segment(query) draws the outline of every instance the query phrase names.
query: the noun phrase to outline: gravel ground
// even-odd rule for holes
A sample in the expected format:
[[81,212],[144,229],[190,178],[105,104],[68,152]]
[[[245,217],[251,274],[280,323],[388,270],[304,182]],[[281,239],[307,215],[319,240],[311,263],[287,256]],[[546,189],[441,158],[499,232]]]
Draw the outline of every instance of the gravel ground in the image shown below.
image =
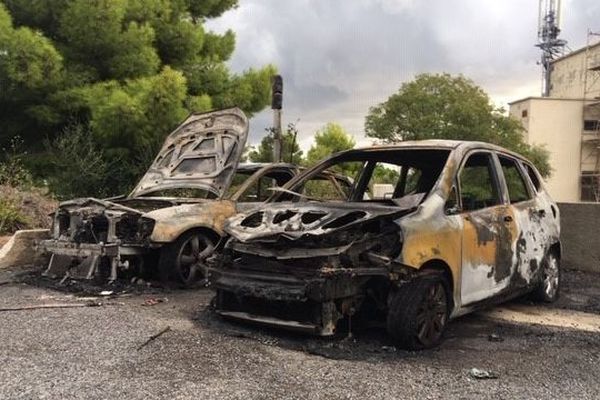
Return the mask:
[[[287,398],[310,399],[418,398],[495,399],[531,398],[540,399],[597,399],[600,391],[600,335],[571,329],[531,325],[513,325],[484,318],[482,314],[469,315],[452,322],[445,343],[438,349],[414,353],[396,350],[382,331],[376,330],[358,333],[352,338],[320,339],[230,324],[213,316],[208,307],[212,295],[207,290],[169,291],[147,288],[137,288],[129,293],[94,299],[104,304],[96,307],[7,311],[0,313],[0,399],[271,399]],[[48,282],[14,271],[0,271],[0,308],[46,303],[82,304],[93,299],[79,289],[55,291]],[[600,275],[566,272],[562,300],[555,306],[598,314],[600,323]],[[497,379],[477,380],[468,375],[471,368],[484,369],[497,375]],[[167,299],[151,307],[141,305],[148,299]],[[139,349],[148,339],[167,327],[171,329]],[[496,334],[499,340],[490,340],[489,334]]]

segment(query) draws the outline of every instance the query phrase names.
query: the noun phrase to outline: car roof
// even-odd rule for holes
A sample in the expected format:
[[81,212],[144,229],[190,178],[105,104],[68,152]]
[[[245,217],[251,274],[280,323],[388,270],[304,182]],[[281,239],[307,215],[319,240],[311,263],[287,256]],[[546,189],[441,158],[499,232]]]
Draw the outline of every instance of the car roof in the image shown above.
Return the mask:
[[376,145],[352,149],[338,153],[339,154],[357,152],[369,152],[386,151],[403,150],[412,148],[419,149],[437,149],[460,150],[465,152],[472,149],[484,149],[504,153],[525,161],[529,162],[525,157],[515,152],[494,144],[486,142],[476,141],[447,140],[437,139],[430,139],[428,140],[420,140],[404,141],[392,144]]
[[295,165],[290,163],[268,163],[250,162],[248,163],[242,163],[238,164],[238,170],[241,171],[252,172],[256,171],[265,167],[270,167],[283,168],[292,169],[299,168]]

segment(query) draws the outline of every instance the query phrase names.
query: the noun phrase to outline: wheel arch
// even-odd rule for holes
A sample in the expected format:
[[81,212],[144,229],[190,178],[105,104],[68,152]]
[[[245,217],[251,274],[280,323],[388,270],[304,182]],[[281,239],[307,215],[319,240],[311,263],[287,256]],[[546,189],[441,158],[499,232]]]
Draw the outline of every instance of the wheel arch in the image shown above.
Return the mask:
[[444,261],[440,259],[432,259],[422,264],[422,265],[419,269],[419,274],[439,273],[443,276],[445,280],[448,285],[449,295],[449,300],[451,303],[451,309],[454,309],[455,305],[455,299],[454,301],[455,291],[455,285],[454,276],[452,271],[449,265]]
[[553,253],[557,256],[559,260],[562,258],[562,245],[560,241],[561,240],[558,240],[550,246],[549,251],[549,252]]
[[182,236],[190,233],[191,232],[200,233],[204,234],[210,238],[216,245],[222,237],[217,231],[208,226],[201,225],[197,226],[191,227],[181,232],[178,236],[174,238],[173,242],[179,240]]

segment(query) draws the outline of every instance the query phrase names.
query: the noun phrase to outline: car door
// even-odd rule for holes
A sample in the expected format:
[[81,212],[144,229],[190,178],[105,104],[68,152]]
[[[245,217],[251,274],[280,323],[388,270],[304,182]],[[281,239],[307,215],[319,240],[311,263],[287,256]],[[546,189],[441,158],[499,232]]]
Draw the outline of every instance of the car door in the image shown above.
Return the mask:
[[513,270],[513,254],[512,243],[515,235],[514,228],[514,220],[504,192],[498,169],[498,164],[495,157],[491,152],[477,150],[466,155],[457,177],[459,187],[462,227],[461,302],[463,306],[478,302],[493,297],[508,287]]
[[498,157],[507,191],[509,202],[514,219],[515,228],[518,236],[515,245],[515,263],[516,273],[513,277],[513,288],[517,289],[529,285],[537,272],[543,257],[548,240],[547,234],[543,228],[544,219],[549,217],[551,210],[544,208],[535,194],[535,190],[529,183],[522,165],[518,160],[508,155],[499,153]]

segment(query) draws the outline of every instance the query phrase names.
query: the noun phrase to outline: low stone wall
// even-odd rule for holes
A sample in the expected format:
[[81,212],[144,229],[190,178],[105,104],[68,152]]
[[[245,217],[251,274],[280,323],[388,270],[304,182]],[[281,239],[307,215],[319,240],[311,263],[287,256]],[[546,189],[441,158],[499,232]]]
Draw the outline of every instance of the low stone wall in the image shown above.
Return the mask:
[[569,268],[578,270],[596,272],[600,273],[600,203],[558,203],[561,216],[561,240],[563,249],[562,260],[563,266]]
[[39,264],[43,263],[46,261],[44,256],[39,255],[34,249],[34,241],[37,240],[49,238],[49,230],[45,229],[39,229],[35,230],[24,230],[18,231],[11,237],[9,241],[0,248],[0,268],[5,268],[15,266]]

